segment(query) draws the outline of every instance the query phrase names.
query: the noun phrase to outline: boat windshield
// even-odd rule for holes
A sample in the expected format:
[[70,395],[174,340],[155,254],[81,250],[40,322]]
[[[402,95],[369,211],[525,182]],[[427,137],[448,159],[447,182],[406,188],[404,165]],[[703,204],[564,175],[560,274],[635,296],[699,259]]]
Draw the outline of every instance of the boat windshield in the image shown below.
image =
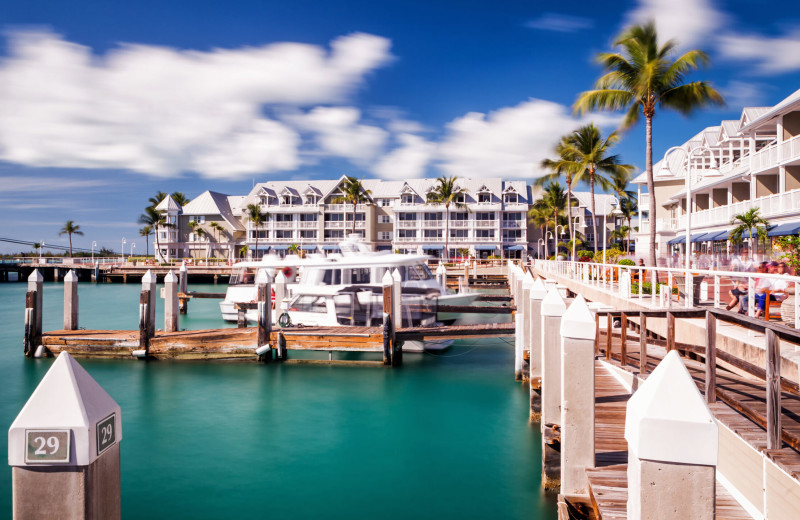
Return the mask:
[[255,274],[256,276],[255,268],[243,267],[233,271],[229,282],[229,286],[242,285],[253,285],[255,281]]

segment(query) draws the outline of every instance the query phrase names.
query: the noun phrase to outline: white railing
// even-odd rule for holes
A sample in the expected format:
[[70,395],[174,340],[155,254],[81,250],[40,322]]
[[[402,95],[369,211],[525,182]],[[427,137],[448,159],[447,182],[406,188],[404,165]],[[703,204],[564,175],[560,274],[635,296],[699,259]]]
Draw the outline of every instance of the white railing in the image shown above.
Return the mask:
[[273,227],[276,229],[292,229],[294,226],[294,222],[292,221],[273,221]]
[[396,226],[399,228],[408,229],[412,229],[417,228],[417,222],[416,220],[408,221],[410,220],[405,220],[403,221],[396,221]]
[[784,163],[791,161],[793,161],[799,157],[800,157],[800,135],[793,137],[787,141],[781,143],[781,162]]
[[469,221],[467,220],[451,220],[449,224],[450,228],[465,228],[469,227]]
[[475,237],[474,240],[476,242],[497,242],[497,239],[494,237]]
[[327,229],[342,229],[346,227],[348,227],[348,223],[344,221],[326,221],[323,226]]
[[406,243],[409,242],[419,242],[420,240],[416,237],[397,237],[393,240],[396,242]]
[[424,220],[423,222],[422,220],[423,227],[434,228],[443,228],[444,226],[444,221],[442,220]]
[[318,226],[318,221],[300,221],[298,226],[302,229],[316,229]]
[[[0,259],[0,263],[9,264],[34,264],[45,265],[49,264],[62,265],[90,265],[96,262],[103,264],[111,264],[120,262],[120,256],[112,257],[102,257],[96,256],[93,260],[91,256],[88,257],[76,257],[72,258],[66,257],[9,257]],[[144,256],[142,255],[133,255],[136,256]],[[131,255],[126,255],[126,257]]]
[[[736,216],[744,213],[752,208],[759,208],[761,216],[767,218],[779,216],[785,213],[796,212],[800,210],[800,190],[792,190],[755,199],[695,212],[692,213],[692,228],[722,224],[729,224]],[[676,229],[686,229],[686,216],[682,215],[678,220]]]
[[[800,328],[800,282],[800,276],[717,270],[693,269],[687,274],[684,268],[626,266],[610,264],[564,261],[534,260],[534,267],[546,275],[555,275],[580,282],[588,286],[593,286],[627,301],[652,308],[669,308],[682,304],[688,308],[701,304],[711,304],[716,308],[726,308],[733,302],[729,291],[738,283],[747,288],[747,293],[751,297],[744,298],[734,306],[742,305],[746,314],[755,318],[756,312],[757,279],[768,279],[774,282],[781,281],[794,289],[794,328]],[[770,304],[770,314],[776,314],[782,303],[773,300]]]
[[524,223],[524,221],[518,220],[503,220],[502,223],[502,227],[505,228],[522,228]]
[[[337,211],[348,212],[352,213],[353,209],[353,204],[324,204],[324,209],[327,211]],[[356,204],[356,211],[364,211],[365,205],[363,204]]]
[[497,227],[498,223],[497,220],[476,220],[475,223],[475,228],[492,228]]

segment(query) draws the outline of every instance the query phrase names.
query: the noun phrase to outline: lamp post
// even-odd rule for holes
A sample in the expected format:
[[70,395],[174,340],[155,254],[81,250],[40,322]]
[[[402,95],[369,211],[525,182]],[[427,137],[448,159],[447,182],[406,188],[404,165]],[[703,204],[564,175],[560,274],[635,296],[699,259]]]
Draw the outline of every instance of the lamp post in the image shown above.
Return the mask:
[[94,264],[94,250],[97,245],[97,243],[98,242],[94,241],[92,243],[92,264]]
[[125,237],[123,237],[121,243],[122,262],[124,263],[125,259],[124,251],[124,247],[127,242]]
[[45,247],[45,242],[43,240],[40,242],[39,255],[40,261],[42,256],[44,245]]
[[539,238],[537,244],[537,252],[541,260],[541,248],[544,241],[542,238]]
[[[607,236],[607,212],[606,208],[609,204],[609,200],[606,200],[605,205],[604,203],[603,218],[603,264],[606,264]],[[611,210],[613,216],[617,210],[617,206],[619,203],[618,199],[612,197],[610,202]]]
[[[693,155],[698,155],[697,152],[706,153],[710,155],[710,162],[711,168],[701,172],[697,172],[697,182],[699,182],[705,177],[719,177],[723,175],[716,168],[716,163],[713,150],[706,146],[700,145],[689,151],[680,146],[676,146],[667,150],[662,161],[663,165],[659,170],[659,177],[675,176],[671,172],[666,158],[672,153],[679,150],[684,153],[685,184],[686,196],[686,225],[685,258],[685,269],[687,277],[690,270],[691,234],[692,199],[691,188],[691,160]],[[651,226],[653,221],[652,215],[651,217]]]
[[130,248],[130,256],[133,256],[133,252],[135,248],[136,245],[135,242],[132,242]]
[[[556,236],[557,235],[563,238],[565,231],[567,227],[563,225],[556,225],[555,230],[554,229],[555,233],[553,236],[554,240],[554,253],[557,258],[558,254],[558,244]],[[561,228],[561,232],[559,234],[558,229]]]
[[546,254],[549,252],[548,249],[549,239],[552,238],[554,239],[554,245],[555,243],[555,236],[552,231],[547,231],[545,237],[545,256],[549,256]]

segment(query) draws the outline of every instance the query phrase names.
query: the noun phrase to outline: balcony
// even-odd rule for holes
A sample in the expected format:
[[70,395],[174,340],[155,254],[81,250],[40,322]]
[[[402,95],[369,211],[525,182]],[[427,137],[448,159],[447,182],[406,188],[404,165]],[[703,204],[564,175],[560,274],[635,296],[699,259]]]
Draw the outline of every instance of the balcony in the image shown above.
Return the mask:
[[418,238],[414,237],[396,237],[393,242],[404,243],[417,242],[421,241]]
[[468,228],[469,226],[469,222],[471,221],[465,220],[451,220],[449,226],[451,229],[456,228]]
[[424,220],[423,222],[422,220],[423,227],[432,228],[444,228],[444,221],[442,220]]
[[[352,213],[353,209],[353,204],[324,204],[325,211],[330,212],[348,212]],[[356,211],[364,211],[366,206],[365,204],[356,204]]]
[[318,227],[318,221],[300,221],[299,224],[299,228],[304,229],[317,229]]
[[325,229],[343,229],[347,227],[349,223],[348,223],[344,221],[325,221],[324,226]]
[[294,222],[292,221],[273,221],[273,227],[276,229],[292,229],[294,226]]
[[406,220],[404,221],[398,221],[396,222],[396,226],[397,228],[406,229],[416,229],[417,227],[417,222],[416,220],[410,221]]
[[[713,208],[692,213],[692,227],[697,228],[714,225],[727,224],[736,216],[746,212],[752,208],[759,208],[761,217],[772,218],[791,213],[796,213],[800,207],[800,189],[766,196],[750,201],[744,201],[729,205]],[[686,229],[686,214],[677,219],[676,226],[671,229]]]
[[523,228],[525,223],[524,221],[520,220],[503,220],[502,222],[502,226],[503,228],[514,229]]
[[496,237],[476,237],[472,240],[475,242],[496,242],[498,241]]
[[476,220],[475,223],[474,227],[477,228],[493,228],[497,227],[499,221],[495,220]]

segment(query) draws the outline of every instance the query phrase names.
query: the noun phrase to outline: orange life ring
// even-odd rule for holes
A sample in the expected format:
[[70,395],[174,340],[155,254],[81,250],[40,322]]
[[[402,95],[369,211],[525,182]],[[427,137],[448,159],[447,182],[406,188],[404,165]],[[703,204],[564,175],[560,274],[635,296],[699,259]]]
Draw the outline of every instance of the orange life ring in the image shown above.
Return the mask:
[[287,279],[292,277],[294,273],[293,268],[289,266],[285,266],[282,271],[285,276]]

